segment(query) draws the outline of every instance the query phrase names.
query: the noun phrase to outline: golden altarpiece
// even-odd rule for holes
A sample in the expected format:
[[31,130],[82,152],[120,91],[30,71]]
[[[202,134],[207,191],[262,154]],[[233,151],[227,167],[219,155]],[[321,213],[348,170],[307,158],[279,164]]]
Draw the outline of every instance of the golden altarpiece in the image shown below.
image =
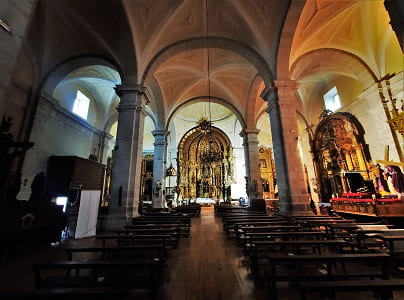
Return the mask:
[[140,186],[140,206],[142,207],[147,206],[151,206],[152,202],[152,197],[153,175],[153,171],[154,155],[152,154],[145,154],[142,160],[141,168],[141,174],[142,174]]
[[184,199],[208,198],[225,200],[226,201],[231,199],[231,194],[230,185],[234,182],[233,152],[230,140],[224,132],[217,128],[210,125],[208,120],[203,118],[198,122],[198,126],[188,131],[180,141],[178,149],[178,186],[180,193]]
[[276,172],[272,150],[273,149],[261,146],[259,148],[259,153],[260,169],[261,179],[263,194],[263,199],[275,199]]
[[369,156],[365,142],[363,137],[364,131],[359,122],[353,116],[348,113],[335,113],[333,114],[329,111],[324,111],[320,117],[321,120],[318,126],[313,143],[315,163],[319,178],[321,198],[323,202],[328,202],[329,199],[342,195],[343,193],[368,192],[374,193],[374,188],[368,167]]

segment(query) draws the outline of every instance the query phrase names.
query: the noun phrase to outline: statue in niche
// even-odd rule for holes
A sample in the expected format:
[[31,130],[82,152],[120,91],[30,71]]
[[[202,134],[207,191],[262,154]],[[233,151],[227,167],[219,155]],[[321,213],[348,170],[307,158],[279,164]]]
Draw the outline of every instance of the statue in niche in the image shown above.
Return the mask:
[[202,177],[205,177],[206,178],[210,176],[210,173],[209,166],[205,164],[203,164],[202,169]]

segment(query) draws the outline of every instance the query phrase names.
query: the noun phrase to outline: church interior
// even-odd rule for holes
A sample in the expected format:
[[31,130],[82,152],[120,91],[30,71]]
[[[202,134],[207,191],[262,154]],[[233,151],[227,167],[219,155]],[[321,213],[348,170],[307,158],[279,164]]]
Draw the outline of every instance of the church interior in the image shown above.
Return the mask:
[[[351,299],[404,299],[404,251],[404,2],[399,0],[91,0],[1,0],[0,5],[0,123],[0,266],[0,296],[44,299],[58,297],[133,299]],[[351,274],[350,264],[362,275]]]

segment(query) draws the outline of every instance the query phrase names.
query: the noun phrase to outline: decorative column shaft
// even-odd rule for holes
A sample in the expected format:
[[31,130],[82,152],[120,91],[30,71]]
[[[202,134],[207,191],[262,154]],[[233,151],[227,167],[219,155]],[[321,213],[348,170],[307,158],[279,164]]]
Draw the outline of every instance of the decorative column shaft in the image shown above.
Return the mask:
[[246,129],[240,134],[243,138],[243,145],[245,149],[246,172],[248,183],[248,195],[250,199],[262,198],[262,189],[259,159],[258,134],[260,130],[256,129]]
[[166,142],[166,136],[167,130],[153,130],[152,133],[155,139],[154,146],[153,176],[153,192],[152,203],[154,208],[161,208],[165,207],[163,191],[164,191],[165,166],[165,155],[167,143]]
[[146,94],[146,89],[138,85],[118,85],[115,89],[120,98],[120,102],[117,109],[119,113],[115,152],[112,169],[111,184],[111,199],[109,203],[109,213],[106,224],[106,229],[110,230],[121,227],[125,222],[129,222],[131,218],[138,216],[138,211],[140,188],[142,155],[145,113],[145,106],[148,102],[148,98]]
[[296,111],[298,84],[294,81],[275,81],[277,87],[273,87],[268,94],[264,96],[268,103],[268,111],[270,118],[274,155],[276,170],[281,213],[287,214],[300,213],[305,213],[310,212],[307,188],[305,183],[303,167],[298,148],[298,133]]

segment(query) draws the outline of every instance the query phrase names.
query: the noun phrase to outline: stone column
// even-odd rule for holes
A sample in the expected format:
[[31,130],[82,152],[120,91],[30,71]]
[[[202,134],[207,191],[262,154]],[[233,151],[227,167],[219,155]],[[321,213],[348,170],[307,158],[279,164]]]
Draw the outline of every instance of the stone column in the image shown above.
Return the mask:
[[[166,139],[166,130],[153,130],[152,133],[155,139],[154,146],[153,176],[153,196],[152,200],[153,208],[161,208],[165,207],[163,191],[164,191],[165,167],[165,160],[166,144],[167,146]],[[159,187],[159,190],[155,189]]]
[[246,129],[240,134],[243,138],[243,144],[245,151],[246,171],[246,175],[248,178],[248,195],[251,202],[254,199],[262,199],[262,189],[259,159],[258,134],[260,130],[256,129]]
[[104,227],[108,230],[119,228],[134,217],[138,216],[138,211],[140,188],[142,155],[145,111],[145,106],[148,102],[145,88],[138,85],[118,85],[115,89],[120,98],[120,102],[117,109],[119,113],[118,118],[118,124],[115,151],[113,161],[111,181],[111,198],[109,204],[109,214]]
[[28,29],[38,1],[31,0],[13,1],[1,1],[0,5],[1,9],[0,20],[1,20],[0,31],[0,55],[1,70],[0,75],[0,116],[2,117],[5,111],[9,115],[7,103],[7,91],[21,47],[25,34]]
[[298,133],[296,112],[298,84],[294,81],[275,81],[276,86],[272,87],[269,91],[263,98],[267,100],[271,126],[274,154],[276,169],[280,209],[281,213],[288,214],[310,213],[308,195],[301,158],[300,157],[298,147]]

